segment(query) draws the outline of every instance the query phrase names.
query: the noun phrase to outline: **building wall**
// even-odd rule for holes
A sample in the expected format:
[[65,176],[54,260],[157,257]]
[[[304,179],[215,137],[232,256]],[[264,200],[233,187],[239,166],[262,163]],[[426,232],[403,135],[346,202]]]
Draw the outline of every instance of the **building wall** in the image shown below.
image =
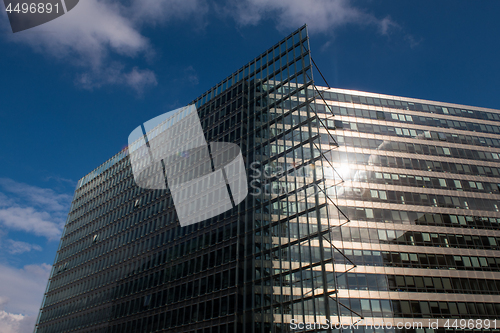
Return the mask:
[[[339,298],[353,310],[365,317],[365,322],[404,322],[409,319],[427,324],[429,318],[438,318],[440,327],[446,326],[446,319],[497,319],[500,314],[500,159],[500,112],[496,110],[337,89],[321,88],[325,102],[330,107],[319,106],[317,111],[327,113],[331,109],[336,117],[329,124],[340,147],[332,153],[333,165],[346,181],[342,185],[331,189],[331,194],[336,189],[340,207],[352,220],[334,234],[334,242],[358,266],[348,273],[338,276]],[[355,319],[351,312],[344,309],[342,315]]]
[[438,319],[442,328],[447,318],[496,318],[500,316],[500,212],[500,111],[314,86],[306,27],[302,27],[198,98],[194,100],[207,141],[234,142],[241,148],[246,164],[249,194],[244,202],[221,215],[181,229],[169,191],[140,189],[134,182],[127,150],[119,153],[79,181],[42,306],[36,332],[121,332],[260,333],[291,332],[290,322],[339,322],[354,323],[358,320],[399,322]]
[[[39,316],[36,332],[149,332],[161,330],[167,332],[219,332],[251,331],[255,329],[253,312],[260,304],[255,295],[256,255],[253,236],[255,215],[263,203],[252,196],[231,210],[200,223],[181,228],[178,224],[174,205],[169,191],[141,189],[134,182],[128,152],[124,150],[80,180],[78,184]],[[247,171],[254,162],[263,163],[262,155],[269,146],[261,144],[256,136],[259,126],[266,126],[268,141],[284,135],[281,123],[285,117],[298,113],[299,101],[310,103],[313,97],[306,97],[308,87],[312,82],[307,31],[302,27],[194,101],[207,141],[233,142],[239,145],[246,159]],[[311,131],[307,108],[302,106],[300,127],[305,127],[304,143],[297,141],[297,150],[309,143],[305,139]],[[280,96],[285,90],[289,96]]]

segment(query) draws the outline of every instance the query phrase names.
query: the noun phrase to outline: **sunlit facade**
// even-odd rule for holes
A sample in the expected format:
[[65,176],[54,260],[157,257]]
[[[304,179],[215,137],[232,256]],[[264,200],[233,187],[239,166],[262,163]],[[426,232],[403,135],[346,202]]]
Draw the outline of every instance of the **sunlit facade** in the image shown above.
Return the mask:
[[[324,101],[317,107],[318,112],[332,111],[336,116],[329,124],[340,147],[332,153],[332,164],[345,181],[337,190],[339,207],[350,218],[350,222],[337,230],[333,241],[357,266],[338,278],[339,298],[352,310],[364,317],[364,322],[390,322],[394,324],[410,321],[422,322],[424,326],[437,319],[440,329],[451,328],[455,319],[481,318],[490,320],[490,329],[498,328],[498,323],[493,322],[500,314],[500,112],[496,110],[392,96],[337,89],[320,88]],[[342,309],[344,315],[352,316],[353,312]]]
[[[238,145],[245,160],[249,194],[243,202],[219,216],[180,228],[170,191],[140,189],[134,182],[129,157],[126,148],[79,181],[37,323],[36,332],[107,332],[270,333],[298,331],[299,323],[365,323],[379,321],[397,322],[438,319],[442,331],[447,318],[500,318],[500,192],[500,111],[315,86],[306,27],[302,27],[198,98],[194,100],[207,142],[230,142]],[[317,325],[307,331],[332,332],[330,328]]]

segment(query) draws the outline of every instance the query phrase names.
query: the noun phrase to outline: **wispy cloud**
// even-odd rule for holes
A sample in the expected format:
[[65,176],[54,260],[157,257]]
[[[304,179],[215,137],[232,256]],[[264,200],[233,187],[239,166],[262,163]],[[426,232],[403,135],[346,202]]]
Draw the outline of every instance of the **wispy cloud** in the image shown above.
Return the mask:
[[26,202],[50,211],[59,211],[68,208],[68,205],[71,201],[72,197],[67,194],[60,194],[56,193],[51,189],[32,186],[24,183],[20,183],[8,178],[0,178],[0,187],[4,193],[11,193],[15,195]]
[[405,34],[405,39],[409,44],[412,49],[416,47],[422,43],[423,39],[424,38],[416,38],[412,35],[408,34],[406,36]]
[[9,198],[8,196],[1,192],[0,193],[0,208],[3,207],[8,207],[14,204],[15,204],[13,199]]
[[44,236],[52,240],[57,239],[63,229],[61,223],[57,223],[53,217],[48,212],[40,212],[31,207],[10,207],[5,209],[0,209],[0,222],[7,228],[32,233],[39,236]]
[[46,237],[51,240],[56,239],[60,236],[65,221],[65,217],[68,212],[72,197],[70,195],[57,193],[51,189],[37,187],[22,183],[6,178],[0,178],[0,222],[6,229],[23,231]]
[[156,75],[151,71],[146,69],[142,70],[136,67],[134,67],[131,72],[125,74],[123,78],[127,84],[136,90],[137,92],[142,93],[144,87],[150,85],[157,85]]
[[78,75],[74,82],[86,89],[91,90],[107,85],[126,85],[132,88],[140,95],[141,95],[146,87],[151,86],[157,86],[157,79],[155,73],[148,69],[139,69],[138,67],[134,67],[131,71],[128,72],[124,70],[125,66],[117,62],[115,62],[106,68],[99,71],[86,72]]
[[34,327],[38,310],[42,300],[49,274],[50,274],[51,266],[47,264],[29,265],[25,266],[21,269],[17,269],[9,266],[0,265],[0,332],[5,333],[32,333]]
[[6,246],[7,250],[10,254],[20,254],[34,250],[35,251],[42,251],[42,247],[36,244],[32,244],[20,241],[17,241],[9,239],[8,238]]
[[[39,52],[72,64],[79,69],[74,82],[84,89],[93,89],[113,85],[128,86],[140,94],[149,87],[157,85],[158,78],[152,69],[137,66],[138,61],[150,61],[155,55],[154,47],[143,32],[144,28],[181,20],[188,21],[195,30],[207,25],[207,16],[211,7],[233,19],[240,25],[256,25],[267,19],[275,20],[277,29],[289,31],[307,22],[311,32],[330,33],[339,27],[350,24],[372,26],[381,34],[387,34],[398,25],[389,17],[378,18],[355,5],[349,0],[255,0],[227,1],[222,4],[213,0],[171,0],[167,1],[149,0],[83,0],[74,9],[57,19],[38,27],[18,33],[6,35],[12,42],[26,44]],[[3,12],[0,16],[0,24],[6,30],[7,16]],[[136,65],[129,65],[132,60]]]
[[379,28],[379,32],[384,35],[387,35],[393,29],[400,28],[398,24],[393,21],[390,17],[385,17],[385,18],[379,21],[380,20],[376,20],[375,22],[378,26]]
[[2,309],[10,313],[21,313],[27,315],[37,315],[40,306],[52,266],[44,263],[40,265],[27,265],[20,269],[5,265],[0,264],[0,297],[5,300]]
[[64,178],[59,176],[57,176],[51,175],[53,176],[48,176],[44,178],[44,181],[50,181],[52,180],[60,184],[62,184],[70,186],[74,188],[77,184],[77,182],[71,179]]
[[366,25],[372,25],[376,27],[381,34],[387,34],[391,27],[398,26],[388,17],[380,19],[371,14],[367,13],[353,5],[351,1],[347,0],[290,0],[286,1],[278,0],[243,0],[235,2],[228,2],[226,7],[221,11],[231,16],[241,25],[255,25],[265,19],[272,19],[276,21],[277,28],[281,30],[285,30],[293,29],[307,23],[310,31],[328,33],[341,26],[349,24]]
[[185,79],[188,83],[192,85],[196,85],[199,84],[199,78],[197,72],[193,67],[194,66],[188,66],[184,71],[184,75]]
[[0,309],[3,309],[5,305],[6,305],[9,300],[7,297],[1,296],[0,297]]
[[[11,35],[10,41],[20,43],[27,44],[37,51],[71,63],[81,69],[80,73],[75,82],[84,88],[91,89],[108,85],[126,85],[139,92],[147,87],[156,85],[157,80],[154,72],[146,68],[126,67],[126,61],[140,57],[147,58],[155,52],[148,39],[140,32],[144,26],[161,23],[174,19],[182,19],[203,14],[206,10],[207,6],[203,0],[171,1],[143,0],[132,0],[125,2],[114,0],[83,0],[73,10],[57,19],[38,27],[22,32]],[[5,22],[7,15],[1,15]]]

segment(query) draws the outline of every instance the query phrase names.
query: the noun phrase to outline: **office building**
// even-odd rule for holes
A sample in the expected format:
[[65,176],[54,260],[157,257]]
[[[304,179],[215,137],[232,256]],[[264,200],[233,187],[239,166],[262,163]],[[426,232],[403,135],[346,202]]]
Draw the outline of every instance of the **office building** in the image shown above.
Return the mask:
[[[469,328],[480,328],[486,319],[493,320],[500,315],[500,191],[500,112],[496,110],[347,90],[320,88],[325,101],[335,115],[335,120],[330,124],[339,148],[332,153],[333,166],[345,180],[342,187],[336,187],[339,207],[351,220],[332,235],[335,245],[356,264],[355,268],[337,278],[339,300],[364,317],[364,322],[381,322],[402,323],[413,320],[426,324],[437,319],[440,329],[452,326],[455,319],[483,319]],[[342,309],[341,315],[356,317],[352,312]],[[317,105],[318,112],[325,112],[325,107]],[[491,321],[490,330],[499,326]]]
[[[216,217],[180,228],[170,191],[141,189],[134,182],[127,149],[120,152],[79,181],[37,323],[36,332],[110,332],[268,333],[295,331],[309,323],[334,323],[403,322],[438,320],[438,331],[444,331],[447,319],[494,319],[500,317],[500,192],[500,112],[495,110],[317,86],[314,82],[306,27],[301,28],[193,101],[207,141],[232,142],[240,147],[246,166],[249,193],[244,201]],[[331,332],[331,328],[314,326],[306,331]]]

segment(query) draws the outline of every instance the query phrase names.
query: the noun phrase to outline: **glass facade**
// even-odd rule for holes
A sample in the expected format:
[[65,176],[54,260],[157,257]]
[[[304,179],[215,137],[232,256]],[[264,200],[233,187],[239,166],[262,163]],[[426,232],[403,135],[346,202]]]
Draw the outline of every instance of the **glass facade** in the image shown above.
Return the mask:
[[[333,241],[356,265],[355,269],[337,277],[339,301],[346,303],[352,311],[341,311],[341,315],[354,319],[353,312],[363,316],[363,323],[404,323],[410,321],[423,323],[423,328],[415,331],[461,331],[460,320],[476,319],[475,323],[492,322],[488,327],[475,324],[464,328],[498,331],[498,325],[492,321],[500,316],[499,280],[500,276],[500,215],[499,211],[500,199],[500,111],[459,105],[338,89],[318,87],[323,98],[315,105],[319,115],[333,112],[335,116],[327,125],[339,147],[330,154],[334,169],[345,179],[341,186],[332,187],[330,193],[336,192],[338,207],[350,217],[350,222],[332,234]],[[331,170],[326,172],[329,183],[337,182]],[[429,321],[436,322],[437,329],[427,329]],[[384,331],[399,331],[396,327],[388,329]],[[372,325],[364,331],[374,331]],[[335,269],[341,261],[339,256]]]
[[[307,30],[304,26],[193,101],[207,142],[228,142],[238,144],[245,161],[249,193],[245,200],[225,213],[196,224],[180,228],[170,190],[145,190],[135,184],[127,148],[79,181],[35,329],[36,333],[63,332],[106,332],[273,333],[294,331],[293,323],[336,323],[399,322],[424,319],[438,319],[439,331],[444,330],[447,319],[494,319],[500,317],[500,111],[316,86],[313,80]],[[316,327],[307,331],[332,332],[330,328]],[[358,330],[372,332],[373,328],[365,327]]]

